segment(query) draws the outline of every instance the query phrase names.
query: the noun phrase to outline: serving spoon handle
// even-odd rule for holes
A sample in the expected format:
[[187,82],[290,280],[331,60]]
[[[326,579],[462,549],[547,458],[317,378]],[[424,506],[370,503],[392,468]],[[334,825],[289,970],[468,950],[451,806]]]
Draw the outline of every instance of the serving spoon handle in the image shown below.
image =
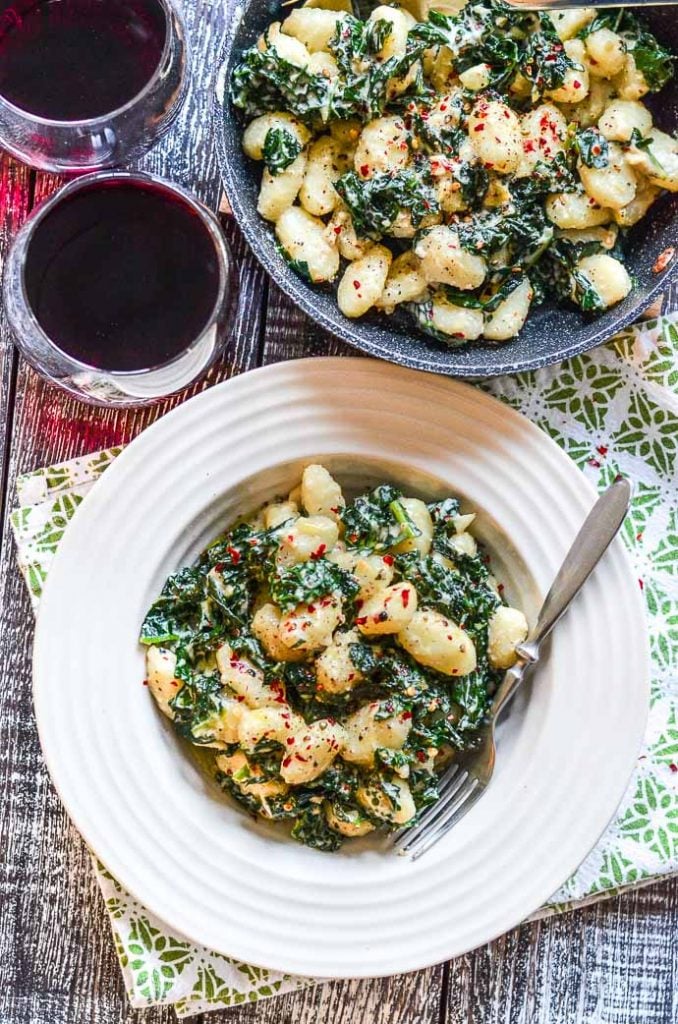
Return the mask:
[[[560,10],[577,9],[582,7],[582,0],[506,0],[509,6],[526,10]],[[674,6],[678,5],[678,0],[633,0],[633,2],[627,2],[616,0],[591,0],[590,6],[595,8],[626,7]]]

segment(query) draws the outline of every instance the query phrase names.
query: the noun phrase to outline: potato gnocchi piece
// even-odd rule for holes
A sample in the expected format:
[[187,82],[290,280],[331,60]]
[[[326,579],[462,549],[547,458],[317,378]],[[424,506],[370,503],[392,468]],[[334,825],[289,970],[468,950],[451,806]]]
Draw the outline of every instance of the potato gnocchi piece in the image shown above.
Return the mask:
[[329,136],[322,136],[309,147],[304,179],[299,192],[299,198],[302,205],[313,216],[324,216],[332,212],[340,199],[333,185],[347,168],[347,160],[342,157],[338,144]]
[[369,122],[363,129],[358,140],[354,157],[354,168],[361,178],[368,179],[381,172],[394,171],[407,165],[410,159],[410,154],[405,126],[401,117],[382,117]]
[[319,8],[300,7],[293,10],[283,23],[281,27],[283,32],[299,40],[311,54],[327,50],[330,42],[335,35],[339,24],[345,19],[345,13]]
[[426,292],[427,282],[420,269],[420,261],[413,251],[408,251],[395,258],[392,263],[381,295],[377,301],[376,306],[388,312],[393,311],[397,305],[407,302],[413,302],[422,299]]
[[392,259],[392,252],[384,246],[374,244],[365,255],[348,266],[339,284],[337,292],[337,301],[340,309],[345,316],[352,318],[360,317],[376,304],[383,292]]
[[604,137],[610,141],[626,142],[630,140],[634,129],[644,136],[652,129],[652,116],[649,110],[640,102],[631,100],[615,99],[608,105],[598,122],[598,126]]
[[340,202],[336,207],[333,216],[328,225],[328,230],[335,238],[340,255],[351,262],[363,257],[376,244],[370,239],[358,237],[350,214]]
[[565,41],[563,45],[567,55],[577,66],[566,71],[561,85],[554,89],[547,91],[546,95],[556,102],[577,104],[583,101],[589,93],[590,84],[589,73],[586,63],[586,49],[583,41],[577,38],[573,38]]
[[410,582],[400,582],[375,592],[363,605],[355,621],[358,628],[363,635],[376,636],[400,633],[411,620],[417,609],[417,591]]
[[608,308],[617,303],[627,296],[631,289],[632,283],[624,265],[619,261],[606,254],[594,254],[579,260],[577,264],[577,270],[586,277],[599,296],[604,307]]
[[258,212],[264,219],[275,222],[292,206],[303,184],[307,165],[307,154],[302,151],[288,167],[279,173],[274,175],[266,167],[263,172],[257,207]]
[[382,62],[405,54],[408,34],[414,20],[407,12],[385,5],[380,5],[371,11],[368,21],[374,24],[380,21],[387,21],[391,27],[390,33],[386,36],[383,46],[377,51],[376,56]]
[[394,572],[392,556],[385,556],[373,554],[361,558],[356,562],[353,573],[360,586],[358,593],[358,599],[364,602],[370,598],[377,592],[389,586],[393,578]]
[[258,161],[263,160],[263,148],[268,133],[273,129],[282,129],[293,137],[302,147],[306,145],[310,138],[310,130],[292,115],[283,111],[272,113],[267,113],[253,119],[246,128],[243,135],[243,148],[247,156]]
[[596,200],[585,192],[557,193],[549,195],[546,199],[545,208],[548,219],[558,227],[564,229],[584,229],[608,223],[613,217],[612,211],[598,204]]
[[332,517],[320,515],[299,516],[288,530],[283,531],[280,536],[280,545],[276,560],[279,565],[288,566],[324,556],[334,548],[338,539],[338,526]]
[[516,647],[526,639],[528,634],[528,628],[527,621],[523,613],[517,609],[502,605],[496,609],[490,620],[488,634],[488,657],[493,668],[500,669],[508,669],[517,661]]
[[265,528],[271,529],[283,524],[285,522],[299,518],[299,505],[294,501],[289,500],[285,502],[275,503],[266,506],[263,515],[263,524]]
[[624,208],[614,211],[614,220],[619,226],[628,228],[639,222],[645,215],[654,202],[660,196],[662,189],[646,180],[641,180],[633,200]]
[[244,703],[237,699],[221,696],[221,705],[218,711],[192,726],[191,735],[203,745],[212,748],[223,748],[238,742],[238,731],[241,718],[247,709]]
[[416,809],[409,785],[405,780],[395,777],[391,780],[391,784],[397,791],[397,795],[389,796],[378,785],[358,787],[356,795],[359,802],[374,816],[397,825],[404,825],[413,818],[416,813]]
[[458,342],[477,339],[482,335],[484,326],[483,312],[479,309],[458,306],[439,295],[435,295],[432,300],[427,318],[427,327],[448,336]]
[[393,549],[397,553],[410,552],[415,551],[424,556],[430,552],[433,534],[433,522],[426,503],[420,499],[404,497],[400,499],[400,504],[404,509],[408,518],[417,532],[414,536],[403,541]]
[[301,494],[301,500],[304,508],[310,515],[323,516],[336,520],[346,503],[340,486],[323,465],[311,464],[305,468],[302,475]]
[[669,135],[653,127],[644,140],[647,144],[645,148],[639,148],[634,144],[627,153],[627,161],[635,169],[646,176],[648,181],[654,185],[672,192],[678,191],[678,142]]
[[456,676],[465,676],[476,668],[476,652],[474,643],[468,634],[456,624],[437,611],[429,609],[418,610],[403,631],[398,634],[398,640],[401,645],[416,661],[445,675]]
[[574,37],[596,17],[596,8],[592,7],[586,7],[560,11],[551,11],[550,16],[557,34],[563,42]]
[[607,166],[599,168],[586,166],[581,160],[578,164],[578,171],[586,192],[602,207],[614,210],[618,210],[629,204],[635,196],[637,185],[637,180],[633,170],[626,158],[624,151],[619,144],[612,142],[609,146],[609,160]]
[[564,141],[567,131],[567,121],[555,104],[545,103],[526,113],[521,119],[522,149],[520,161],[516,171],[517,177],[528,177],[538,162],[551,163],[561,153],[565,151]]
[[612,78],[621,72],[624,66],[626,50],[623,39],[616,33],[604,27],[588,34],[585,41],[586,55],[590,75],[599,78]]
[[520,122],[515,112],[501,101],[483,99],[475,105],[468,119],[468,134],[472,145],[480,161],[489,169],[502,174],[508,174],[516,171],[520,162],[522,153],[522,139]]
[[267,601],[254,614],[251,625],[253,634],[260,642],[268,655],[276,661],[295,661],[302,660],[305,656],[305,652],[291,648],[282,641],[281,634],[281,624],[282,614],[277,605]]
[[622,69],[618,75],[611,81],[619,98],[626,100],[639,100],[649,92],[649,86],[642,73],[638,68],[632,53],[627,51]]
[[363,676],[353,663],[350,656],[350,645],[360,642],[360,636],[357,630],[353,629],[348,631],[336,633],[332,643],[322,651],[315,663],[318,688],[326,693],[334,694],[345,693],[351,690],[363,680]]
[[268,28],[265,34],[259,41],[259,50],[273,49],[285,60],[299,67],[307,67],[310,59],[310,53],[304,44],[290,35],[282,32],[280,22],[274,22]]
[[486,262],[482,257],[469,252],[462,247],[458,233],[450,227],[440,225],[432,228],[426,232],[414,248],[415,255],[419,258],[421,271],[427,282],[447,284],[465,290],[477,288],[483,283],[487,270]]
[[345,740],[345,732],[342,726],[330,719],[320,719],[302,729],[293,736],[292,743],[287,746],[280,770],[283,780],[290,785],[299,785],[313,780],[325,772],[341,751]]
[[412,714],[406,711],[390,717],[376,717],[383,714],[384,708],[379,702],[373,702],[362,707],[346,719],[344,723],[345,736],[342,756],[344,760],[365,767],[373,767],[375,762],[375,752],[381,748],[396,750],[402,749],[406,742],[412,726]]
[[247,658],[236,654],[228,643],[224,643],[216,652],[216,661],[223,685],[233,692],[250,708],[258,708],[279,705],[286,700],[282,685],[266,685],[263,672]]
[[284,705],[279,707],[273,706],[250,710],[245,708],[241,714],[237,731],[237,740],[242,748],[247,753],[253,753],[260,742],[265,741],[274,741],[286,745],[290,739],[299,731],[305,729],[305,722],[302,716],[295,714],[288,706]]
[[526,276],[521,282],[496,309],[493,313],[486,316],[482,334],[486,339],[494,341],[504,341],[516,336],[526,321],[534,294],[529,278]]
[[156,646],[149,646],[146,653],[146,677],[149,688],[162,712],[170,719],[174,719],[174,712],[170,705],[170,701],[175,697],[183,685],[182,681],[175,678],[176,656],[172,651]]
[[375,826],[362,814],[355,808],[345,808],[337,804],[325,803],[325,810],[326,817],[329,827],[344,836],[352,838],[363,836],[374,830]]
[[330,595],[308,604],[302,604],[282,616],[280,627],[280,635],[284,644],[295,651],[310,652],[317,651],[331,644],[334,631],[344,622],[341,599],[334,595]]
[[334,280],[339,270],[339,254],[335,244],[329,241],[325,224],[319,219],[314,217],[300,207],[291,206],[283,212],[276,222],[276,235],[282,247],[290,259],[307,267],[310,280],[315,283]]

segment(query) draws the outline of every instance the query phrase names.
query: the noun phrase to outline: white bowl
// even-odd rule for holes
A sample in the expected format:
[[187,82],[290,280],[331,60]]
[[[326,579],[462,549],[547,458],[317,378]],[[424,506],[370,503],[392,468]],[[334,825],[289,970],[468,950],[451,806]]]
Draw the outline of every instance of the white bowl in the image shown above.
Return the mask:
[[339,977],[374,976],[412,970],[458,955],[512,927],[549,897],[581,863],[613,815],[631,773],[643,734],[648,702],[647,635],[640,596],[620,541],[615,543],[556,633],[548,656],[501,726],[496,775],[486,795],[451,834],[416,864],[391,855],[386,841],[366,838],[331,856],[300,846],[278,828],[249,819],[202,774],[142,686],[145,663],[136,639],[143,615],[169,573],[190,561],[237,513],[291,487],[304,463],[321,458],[352,490],[383,478],[406,484],[409,493],[459,495],[479,516],[477,534],[487,543],[510,596],[532,616],[595,496],[581,474],[554,443],[522,417],[472,387],[363,359],[316,359],[280,364],[237,377],[196,397],[156,423],[126,449],[90,494],[65,535],[43,597],[35,645],[35,704],[45,758],[60,795],[86,841],[120,883],[173,929],[228,956],[292,973]]

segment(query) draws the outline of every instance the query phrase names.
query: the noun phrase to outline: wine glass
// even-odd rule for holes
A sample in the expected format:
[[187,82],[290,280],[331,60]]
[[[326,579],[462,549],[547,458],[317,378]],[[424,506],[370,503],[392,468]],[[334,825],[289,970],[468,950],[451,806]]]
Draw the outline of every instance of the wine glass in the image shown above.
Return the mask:
[[183,24],[177,7],[169,0],[0,0],[0,146],[22,161],[40,169],[58,173],[94,170],[130,161],[145,152],[174,121],[185,99],[188,80],[188,55]]

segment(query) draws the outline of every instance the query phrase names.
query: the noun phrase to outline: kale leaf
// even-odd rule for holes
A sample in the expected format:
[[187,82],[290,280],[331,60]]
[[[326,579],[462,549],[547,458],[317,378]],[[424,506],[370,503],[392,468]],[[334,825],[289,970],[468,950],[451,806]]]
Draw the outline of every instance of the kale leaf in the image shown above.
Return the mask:
[[631,51],[637,67],[642,74],[652,92],[656,92],[662,89],[674,75],[674,65],[675,57],[670,51],[661,45],[651,33],[643,31]]
[[568,70],[573,69],[583,70],[580,66],[568,56],[548,16],[542,14],[540,30],[529,36],[521,60],[522,75],[532,82],[539,93],[558,88],[563,84]]
[[269,579],[270,594],[274,602],[284,611],[288,611],[300,604],[306,604],[333,594],[352,599],[359,590],[359,583],[350,573],[334,563],[320,556],[309,561],[300,563],[290,568],[279,568]]
[[278,175],[293,163],[302,150],[302,145],[296,136],[282,127],[272,127],[267,133],[263,147],[263,155],[266,166],[272,175]]
[[341,517],[345,530],[345,540],[349,546],[363,551],[380,553],[388,550],[405,540],[419,535],[420,531],[410,519],[400,501],[401,491],[390,485],[381,485],[365,495],[360,496],[341,511]]
[[323,74],[314,74],[282,58],[272,45],[263,51],[254,45],[244,53],[241,61],[232,74],[230,90],[233,105],[242,111],[248,120],[268,111],[287,110],[303,121],[313,123],[323,122],[326,118],[330,95],[330,82]]
[[573,144],[584,165],[590,168],[603,168],[609,165],[609,144],[607,140],[597,128],[590,127],[577,132],[574,137]]
[[364,237],[379,238],[391,228],[401,210],[409,210],[414,227],[418,226],[426,215],[439,213],[439,205],[429,170],[402,169],[396,172],[380,172],[368,179],[363,179],[354,171],[346,172],[334,185],[349,210],[357,235]]

